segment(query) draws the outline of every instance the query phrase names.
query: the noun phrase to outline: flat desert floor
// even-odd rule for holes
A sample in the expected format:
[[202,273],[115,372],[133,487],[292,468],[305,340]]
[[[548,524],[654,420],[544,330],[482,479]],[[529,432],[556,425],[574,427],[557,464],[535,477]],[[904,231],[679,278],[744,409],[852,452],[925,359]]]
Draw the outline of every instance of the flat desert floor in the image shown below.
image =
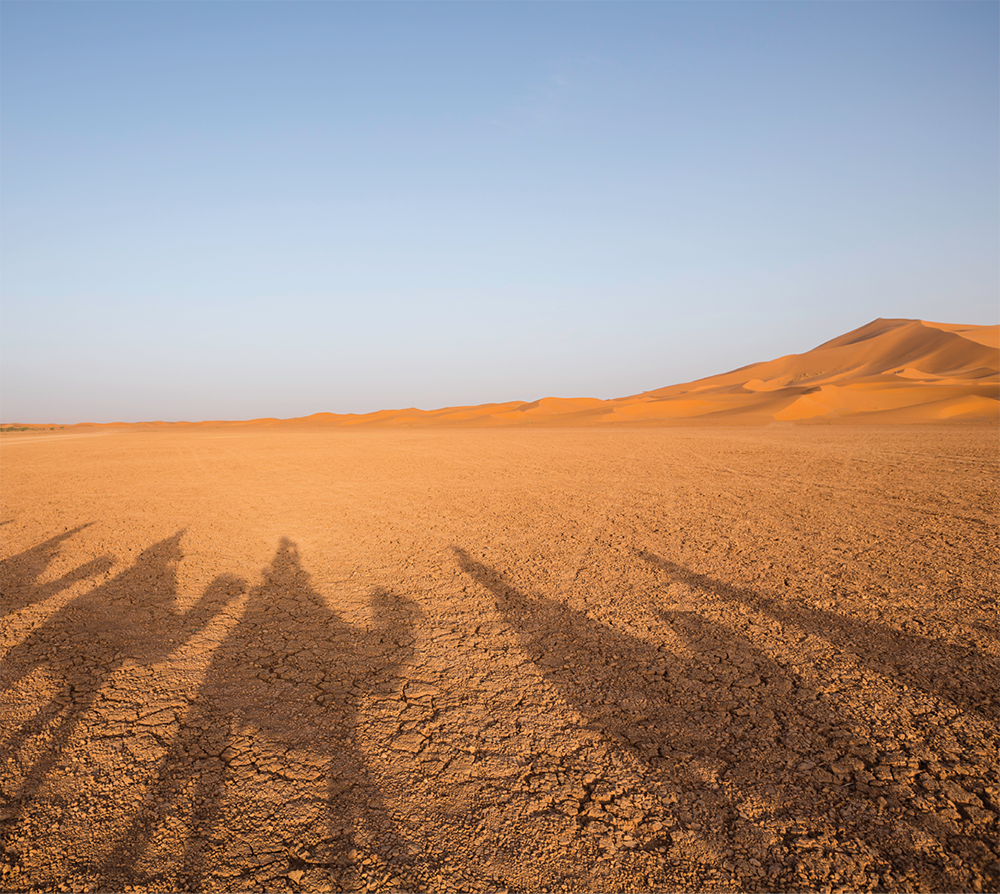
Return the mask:
[[308,890],[998,890],[998,441],[996,425],[947,427],[588,430],[293,430],[199,428],[76,436],[2,436],[2,761],[3,889]]

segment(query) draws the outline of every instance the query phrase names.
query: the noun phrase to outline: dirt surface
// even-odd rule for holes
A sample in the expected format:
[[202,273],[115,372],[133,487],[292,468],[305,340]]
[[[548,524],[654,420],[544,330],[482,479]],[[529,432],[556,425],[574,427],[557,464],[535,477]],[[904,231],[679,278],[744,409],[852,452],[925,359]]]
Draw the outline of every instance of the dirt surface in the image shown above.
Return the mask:
[[122,432],[96,438],[0,439],[2,466],[2,889],[203,890],[998,890],[998,453],[996,426],[865,428],[485,431],[389,430]]

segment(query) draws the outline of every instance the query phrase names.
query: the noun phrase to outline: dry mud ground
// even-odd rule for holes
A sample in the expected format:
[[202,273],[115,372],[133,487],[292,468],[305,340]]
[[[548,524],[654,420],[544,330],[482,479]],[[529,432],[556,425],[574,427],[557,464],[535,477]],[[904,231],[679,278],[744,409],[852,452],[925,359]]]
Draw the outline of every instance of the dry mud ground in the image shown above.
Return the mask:
[[2,439],[2,885],[3,889],[408,890],[997,890],[998,443],[996,426],[943,428],[800,428],[615,431],[133,431],[90,437]]

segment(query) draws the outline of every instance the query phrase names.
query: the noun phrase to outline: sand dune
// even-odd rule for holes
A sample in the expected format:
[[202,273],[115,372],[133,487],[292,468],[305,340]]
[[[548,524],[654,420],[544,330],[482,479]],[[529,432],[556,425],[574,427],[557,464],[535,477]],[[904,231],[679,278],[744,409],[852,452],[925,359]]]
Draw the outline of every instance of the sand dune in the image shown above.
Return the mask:
[[682,385],[676,385],[621,400],[628,402],[690,402],[693,394],[714,406],[701,417],[725,413],[731,415],[751,411],[782,421],[857,419],[863,416],[908,408],[907,421],[933,421],[941,418],[940,401],[966,400],[965,409],[976,418],[997,419],[1000,357],[996,348],[999,326],[963,326],[902,319],[879,320],[827,342],[804,354],[794,354]]
[[613,400],[544,398],[530,403],[518,402],[422,411],[413,408],[355,416],[320,414],[289,422],[368,426],[465,425],[469,426],[715,423],[736,423],[869,421],[932,422],[947,420],[997,420],[1000,403],[1000,327],[937,323],[902,319],[879,319],[808,351],[752,365],[723,374]]
[[[916,423],[954,420],[997,422],[1000,415],[1000,327],[880,318],[801,354],[792,354],[705,378],[615,399],[545,397],[531,402],[519,401],[423,410],[415,408],[381,410],[365,414],[318,413],[299,418],[138,424],[144,427],[182,426],[383,427],[443,426],[460,427],[721,424],[876,422]],[[116,427],[121,424],[65,426],[65,431]]]

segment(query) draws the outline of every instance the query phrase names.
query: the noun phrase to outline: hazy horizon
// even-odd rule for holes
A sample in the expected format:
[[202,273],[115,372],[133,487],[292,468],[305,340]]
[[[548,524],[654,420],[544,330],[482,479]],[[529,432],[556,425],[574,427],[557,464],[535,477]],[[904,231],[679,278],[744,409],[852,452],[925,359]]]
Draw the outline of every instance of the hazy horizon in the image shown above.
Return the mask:
[[0,221],[0,418],[40,423],[236,419],[468,405],[554,396],[618,398],[805,350],[881,316],[988,325],[1000,322],[1000,86],[1000,10],[992,3],[758,5],[720,4],[349,5],[345,4],[7,4],[2,9],[0,78],[3,215]]

